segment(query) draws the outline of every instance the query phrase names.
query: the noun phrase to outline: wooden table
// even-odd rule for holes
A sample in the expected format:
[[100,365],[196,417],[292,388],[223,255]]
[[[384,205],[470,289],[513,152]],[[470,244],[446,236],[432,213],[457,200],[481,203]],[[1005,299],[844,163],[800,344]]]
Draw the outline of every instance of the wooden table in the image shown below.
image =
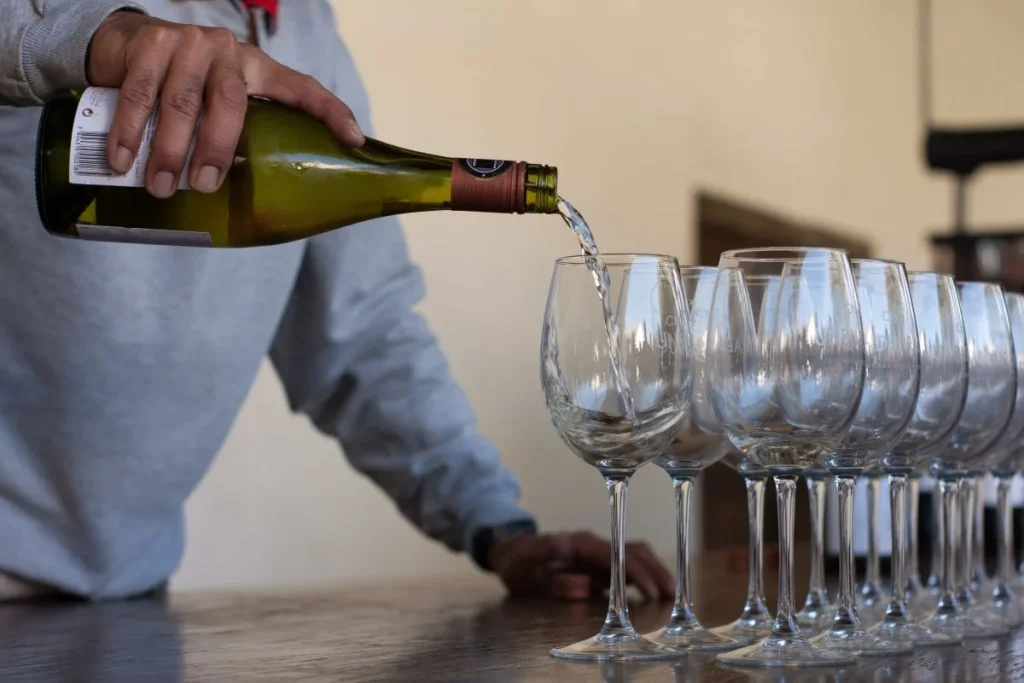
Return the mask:
[[[0,682],[25,681],[96,683],[206,681],[286,681],[407,682],[454,681],[470,683],[571,682],[793,681],[966,682],[1024,680],[1024,633],[992,642],[972,641],[962,647],[922,650],[907,656],[867,660],[843,670],[798,669],[788,670],[723,669],[709,656],[686,656],[669,663],[623,665],[563,662],[548,656],[549,647],[594,635],[603,617],[604,603],[570,604],[507,601],[495,583],[473,582],[351,586],[341,589],[299,592],[171,593],[167,598],[96,604],[70,603],[12,604],[0,607]],[[637,625],[650,630],[660,625],[670,607],[666,605],[635,605],[631,610]]]

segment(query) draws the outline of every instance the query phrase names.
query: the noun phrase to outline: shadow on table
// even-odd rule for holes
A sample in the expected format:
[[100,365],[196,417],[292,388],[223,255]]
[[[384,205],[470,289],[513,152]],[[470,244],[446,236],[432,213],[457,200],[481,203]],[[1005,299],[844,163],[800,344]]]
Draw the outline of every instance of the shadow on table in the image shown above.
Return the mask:
[[121,683],[129,681],[145,681],[153,683],[176,683],[182,680],[183,661],[178,624],[162,598],[148,597],[127,601],[95,603],[67,600],[26,603],[0,604],[0,680],[57,683]]

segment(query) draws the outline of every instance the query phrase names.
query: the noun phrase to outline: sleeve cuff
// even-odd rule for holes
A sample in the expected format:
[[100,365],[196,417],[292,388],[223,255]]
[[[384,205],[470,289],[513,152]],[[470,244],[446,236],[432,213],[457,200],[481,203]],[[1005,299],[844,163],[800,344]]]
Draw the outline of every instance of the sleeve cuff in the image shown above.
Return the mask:
[[479,557],[474,544],[480,531],[522,523],[532,525],[535,532],[537,527],[534,517],[511,501],[506,503],[490,504],[484,509],[475,514],[466,526],[463,541],[463,547],[476,563],[485,569],[484,558]]
[[21,66],[31,97],[35,104],[41,105],[55,93],[67,89],[81,89],[88,85],[86,74],[86,56],[92,37],[97,29],[108,16],[118,10],[131,10],[146,13],[145,9],[136,3],[119,0],[70,1],[57,8],[47,10],[42,18],[31,25],[24,34],[21,51]]

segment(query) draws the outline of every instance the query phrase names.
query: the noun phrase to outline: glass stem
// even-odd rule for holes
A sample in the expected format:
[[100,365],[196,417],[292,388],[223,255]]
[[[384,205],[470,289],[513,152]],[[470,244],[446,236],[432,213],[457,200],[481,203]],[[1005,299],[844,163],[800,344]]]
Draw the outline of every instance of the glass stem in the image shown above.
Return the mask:
[[892,558],[891,597],[884,619],[889,622],[907,622],[910,618],[906,602],[906,588],[905,565],[907,549],[906,540],[908,526],[906,521],[907,513],[907,503],[906,496],[909,478],[903,474],[889,474],[891,512]]
[[971,581],[973,590],[979,590],[987,579],[987,572],[985,566],[985,554],[984,545],[985,541],[984,530],[984,514],[985,506],[986,478],[983,474],[973,477],[972,486],[972,497],[974,502],[973,523],[974,541],[973,546],[973,561]]
[[[910,475],[907,479],[906,501],[907,505],[907,542],[904,557],[907,574],[907,579],[905,587],[905,599],[916,598],[921,586],[919,555],[919,505],[920,501],[919,482],[919,477]],[[890,486],[892,481],[890,477]]]
[[965,476],[961,478],[959,495],[960,499],[959,522],[961,535],[959,541],[959,572],[956,583],[957,594],[965,609],[970,607],[975,600],[971,586],[971,575],[973,555],[974,504],[973,485],[974,481],[972,477]]
[[626,495],[628,476],[606,476],[606,485],[609,491],[611,511],[611,573],[609,606],[601,636],[609,636],[620,634],[634,634],[634,629],[630,622],[626,600],[626,580],[624,564],[625,556],[625,540],[624,536]]
[[867,481],[868,535],[868,554],[865,580],[866,594],[876,598],[875,592],[881,580],[880,558],[878,544],[878,525],[881,479],[875,476],[870,476]]
[[942,538],[938,576],[940,591],[937,613],[953,615],[959,613],[959,605],[954,592],[955,586],[955,565],[957,526],[958,492],[958,483],[955,479],[943,477],[938,480],[939,499],[941,503],[941,514],[936,517],[938,536]]
[[835,615],[832,628],[846,630],[858,628],[859,623],[854,601],[855,581],[855,570],[853,540],[853,517],[856,483],[856,475],[835,475],[835,481],[837,492],[840,539],[839,557],[840,571],[839,587]]
[[745,482],[747,494],[749,539],[748,551],[749,559],[747,596],[741,618],[746,619],[755,618],[766,613],[767,609],[764,599],[763,556],[764,495],[766,479],[745,478]]
[[673,483],[677,514],[676,534],[677,532],[676,574],[677,578],[675,600],[669,623],[671,625],[699,626],[694,613],[689,591],[690,579],[688,555],[690,502],[694,478],[690,476],[673,476]]
[[931,494],[932,504],[932,555],[929,579],[927,583],[928,587],[937,589],[941,592],[943,565],[943,555],[945,551],[945,536],[943,532],[944,527],[942,520],[944,512],[941,493],[939,492],[938,481]]
[[794,587],[793,578],[795,503],[795,492],[797,477],[789,475],[778,475],[773,478],[776,486],[780,544],[778,609],[773,628],[773,637],[786,638],[799,635],[799,629],[794,615],[793,598]]
[[811,530],[811,552],[810,583],[805,603],[805,609],[811,609],[824,610],[828,605],[828,597],[827,590],[824,584],[824,527],[826,479],[817,477],[809,478],[805,477],[809,498]]
[[1015,597],[1010,585],[1013,580],[1013,554],[1014,541],[1011,493],[1013,475],[1000,474],[997,478],[998,556],[998,584],[993,592],[993,600],[998,604],[1011,604]]

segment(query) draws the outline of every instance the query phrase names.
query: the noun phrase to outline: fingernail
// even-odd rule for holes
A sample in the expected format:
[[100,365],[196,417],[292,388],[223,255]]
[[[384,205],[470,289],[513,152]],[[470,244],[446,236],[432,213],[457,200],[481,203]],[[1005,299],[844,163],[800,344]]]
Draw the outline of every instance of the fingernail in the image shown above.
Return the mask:
[[131,168],[132,156],[132,151],[128,148],[124,146],[118,146],[115,151],[113,159],[113,168],[120,173],[125,173]]
[[150,190],[153,195],[159,198],[167,198],[174,192],[174,174],[164,171],[157,173],[154,179]]
[[218,189],[221,183],[221,171],[216,167],[211,165],[207,165],[202,167],[197,175],[195,183],[193,187],[198,191],[205,193],[213,193]]

